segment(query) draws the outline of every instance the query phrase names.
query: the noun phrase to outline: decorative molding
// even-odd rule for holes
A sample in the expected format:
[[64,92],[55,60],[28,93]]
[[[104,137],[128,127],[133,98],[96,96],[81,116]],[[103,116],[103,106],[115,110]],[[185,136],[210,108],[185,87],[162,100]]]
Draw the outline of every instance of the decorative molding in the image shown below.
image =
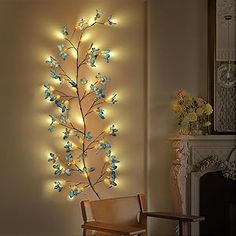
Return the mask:
[[172,193],[173,194],[176,201],[174,205],[175,205],[175,210],[178,212],[186,213],[186,196],[185,194],[186,190],[185,185],[186,187],[187,169],[187,161],[190,153],[188,145],[188,142],[184,140],[180,140],[182,141],[173,141],[172,145],[174,152],[174,160],[173,160],[171,169],[170,173],[170,177]]
[[233,179],[231,180],[236,180],[236,161],[225,161],[221,160],[216,156],[209,156],[209,157],[203,160],[192,166],[191,171],[192,172],[199,172],[203,175],[210,169],[213,167],[217,169],[218,170],[222,171],[223,176],[226,178]]
[[[171,192],[176,213],[189,214],[196,215],[200,214],[200,179],[205,173],[221,170],[223,174],[226,178],[235,179],[236,177],[236,135],[215,135],[185,136],[184,135],[171,138],[170,139],[173,151],[173,160],[170,172],[170,178]],[[199,224],[197,223],[188,226],[188,231],[192,235],[199,236]]]

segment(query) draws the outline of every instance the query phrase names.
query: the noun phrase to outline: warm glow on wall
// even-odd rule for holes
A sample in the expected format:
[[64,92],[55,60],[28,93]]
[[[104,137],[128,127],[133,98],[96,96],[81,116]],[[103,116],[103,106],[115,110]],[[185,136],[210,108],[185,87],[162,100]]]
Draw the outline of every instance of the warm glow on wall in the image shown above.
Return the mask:
[[57,38],[62,40],[66,38],[65,37],[61,31],[55,31],[55,33],[54,33]]
[[[52,133],[55,129],[57,134],[61,135],[65,152],[63,154],[51,152],[48,155],[48,160],[52,165],[55,175],[60,177],[63,181],[57,179],[52,187],[60,192],[68,188],[68,197],[71,199],[78,195],[89,187],[99,199],[100,196],[96,189],[97,184],[104,183],[110,187],[117,187],[116,173],[117,165],[119,161],[115,155],[111,151],[112,146],[109,140],[112,137],[117,136],[118,130],[117,125],[113,124],[102,129],[97,128],[95,123],[89,123],[89,118],[94,115],[97,122],[105,120],[108,114],[106,106],[110,104],[113,105],[117,103],[117,93],[107,96],[106,91],[110,83],[111,78],[101,72],[102,65],[101,59],[98,66],[98,58],[102,59],[105,64],[109,63],[111,58],[111,51],[107,48],[101,49],[96,46],[92,42],[87,50],[80,49],[84,42],[88,42],[93,36],[88,32],[90,28],[101,26],[112,26],[116,25],[111,16],[105,18],[102,13],[96,10],[96,14],[93,18],[93,20],[88,22],[82,18],[71,30],[64,26],[60,32],[54,33],[58,38],[64,40],[57,47],[60,60],[53,56],[49,56],[46,62],[50,69],[51,80],[58,83],[49,83],[44,85],[45,100],[48,100],[58,108],[56,115],[49,115],[50,120],[48,130]],[[81,69],[85,67],[89,67],[96,70],[95,78],[89,78],[81,75]],[[76,75],[72,76],[72,72],[65,69],[64,64],[70,56],[75,61],[73,70],[76,70]],[[97,162],[90,161],[90,159],[97,160]]]
[[87,40],[91,39],[91,34],[87,33],[86,34],[85,33],[81,39],[82,42],[89,41]]

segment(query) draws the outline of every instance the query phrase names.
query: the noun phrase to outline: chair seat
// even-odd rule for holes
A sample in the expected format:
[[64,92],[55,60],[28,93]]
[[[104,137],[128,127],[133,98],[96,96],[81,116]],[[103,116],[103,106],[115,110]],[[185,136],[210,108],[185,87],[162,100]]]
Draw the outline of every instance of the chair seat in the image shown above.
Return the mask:
[[144,227],[136,226],[120,226],[112,224],[104,223],[106,222],[90,221],[92,222],[87,222],[82,225],[81,227],[85,229],[94,230],[105,232],[107,232],[120,235],[135,235],[139,234],[146,233],[146,229]]

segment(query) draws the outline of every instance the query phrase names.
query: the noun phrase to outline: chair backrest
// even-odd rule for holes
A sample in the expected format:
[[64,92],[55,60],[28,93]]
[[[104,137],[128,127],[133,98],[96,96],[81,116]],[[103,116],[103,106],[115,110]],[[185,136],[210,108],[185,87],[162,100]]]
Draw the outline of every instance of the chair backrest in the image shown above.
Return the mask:
[[143,194],[138,194],[140,195],[134,196],[117,198],[107,199],[102,200],[90,201],[86,200],[81,202],[81,205],[84,222],[94,221],[98,221],[112,224],[127,225],[136,225],[141,223],[145,224],[144,222],[140,222],[139,216],[141,211],[142,212],[146,210],[146,203],[145,198]]

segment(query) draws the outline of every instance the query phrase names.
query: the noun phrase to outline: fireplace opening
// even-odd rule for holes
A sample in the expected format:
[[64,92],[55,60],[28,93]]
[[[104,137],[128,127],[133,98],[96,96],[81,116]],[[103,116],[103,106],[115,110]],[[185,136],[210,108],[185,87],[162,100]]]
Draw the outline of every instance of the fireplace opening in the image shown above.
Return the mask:
[[206,174],[200,178],[200,215],[206,216],[206,220],[200,223],[200,235],[217,236],[231,236],[236,235],[236,181],[231,180],[223,177],[222,172],[211,172]]

